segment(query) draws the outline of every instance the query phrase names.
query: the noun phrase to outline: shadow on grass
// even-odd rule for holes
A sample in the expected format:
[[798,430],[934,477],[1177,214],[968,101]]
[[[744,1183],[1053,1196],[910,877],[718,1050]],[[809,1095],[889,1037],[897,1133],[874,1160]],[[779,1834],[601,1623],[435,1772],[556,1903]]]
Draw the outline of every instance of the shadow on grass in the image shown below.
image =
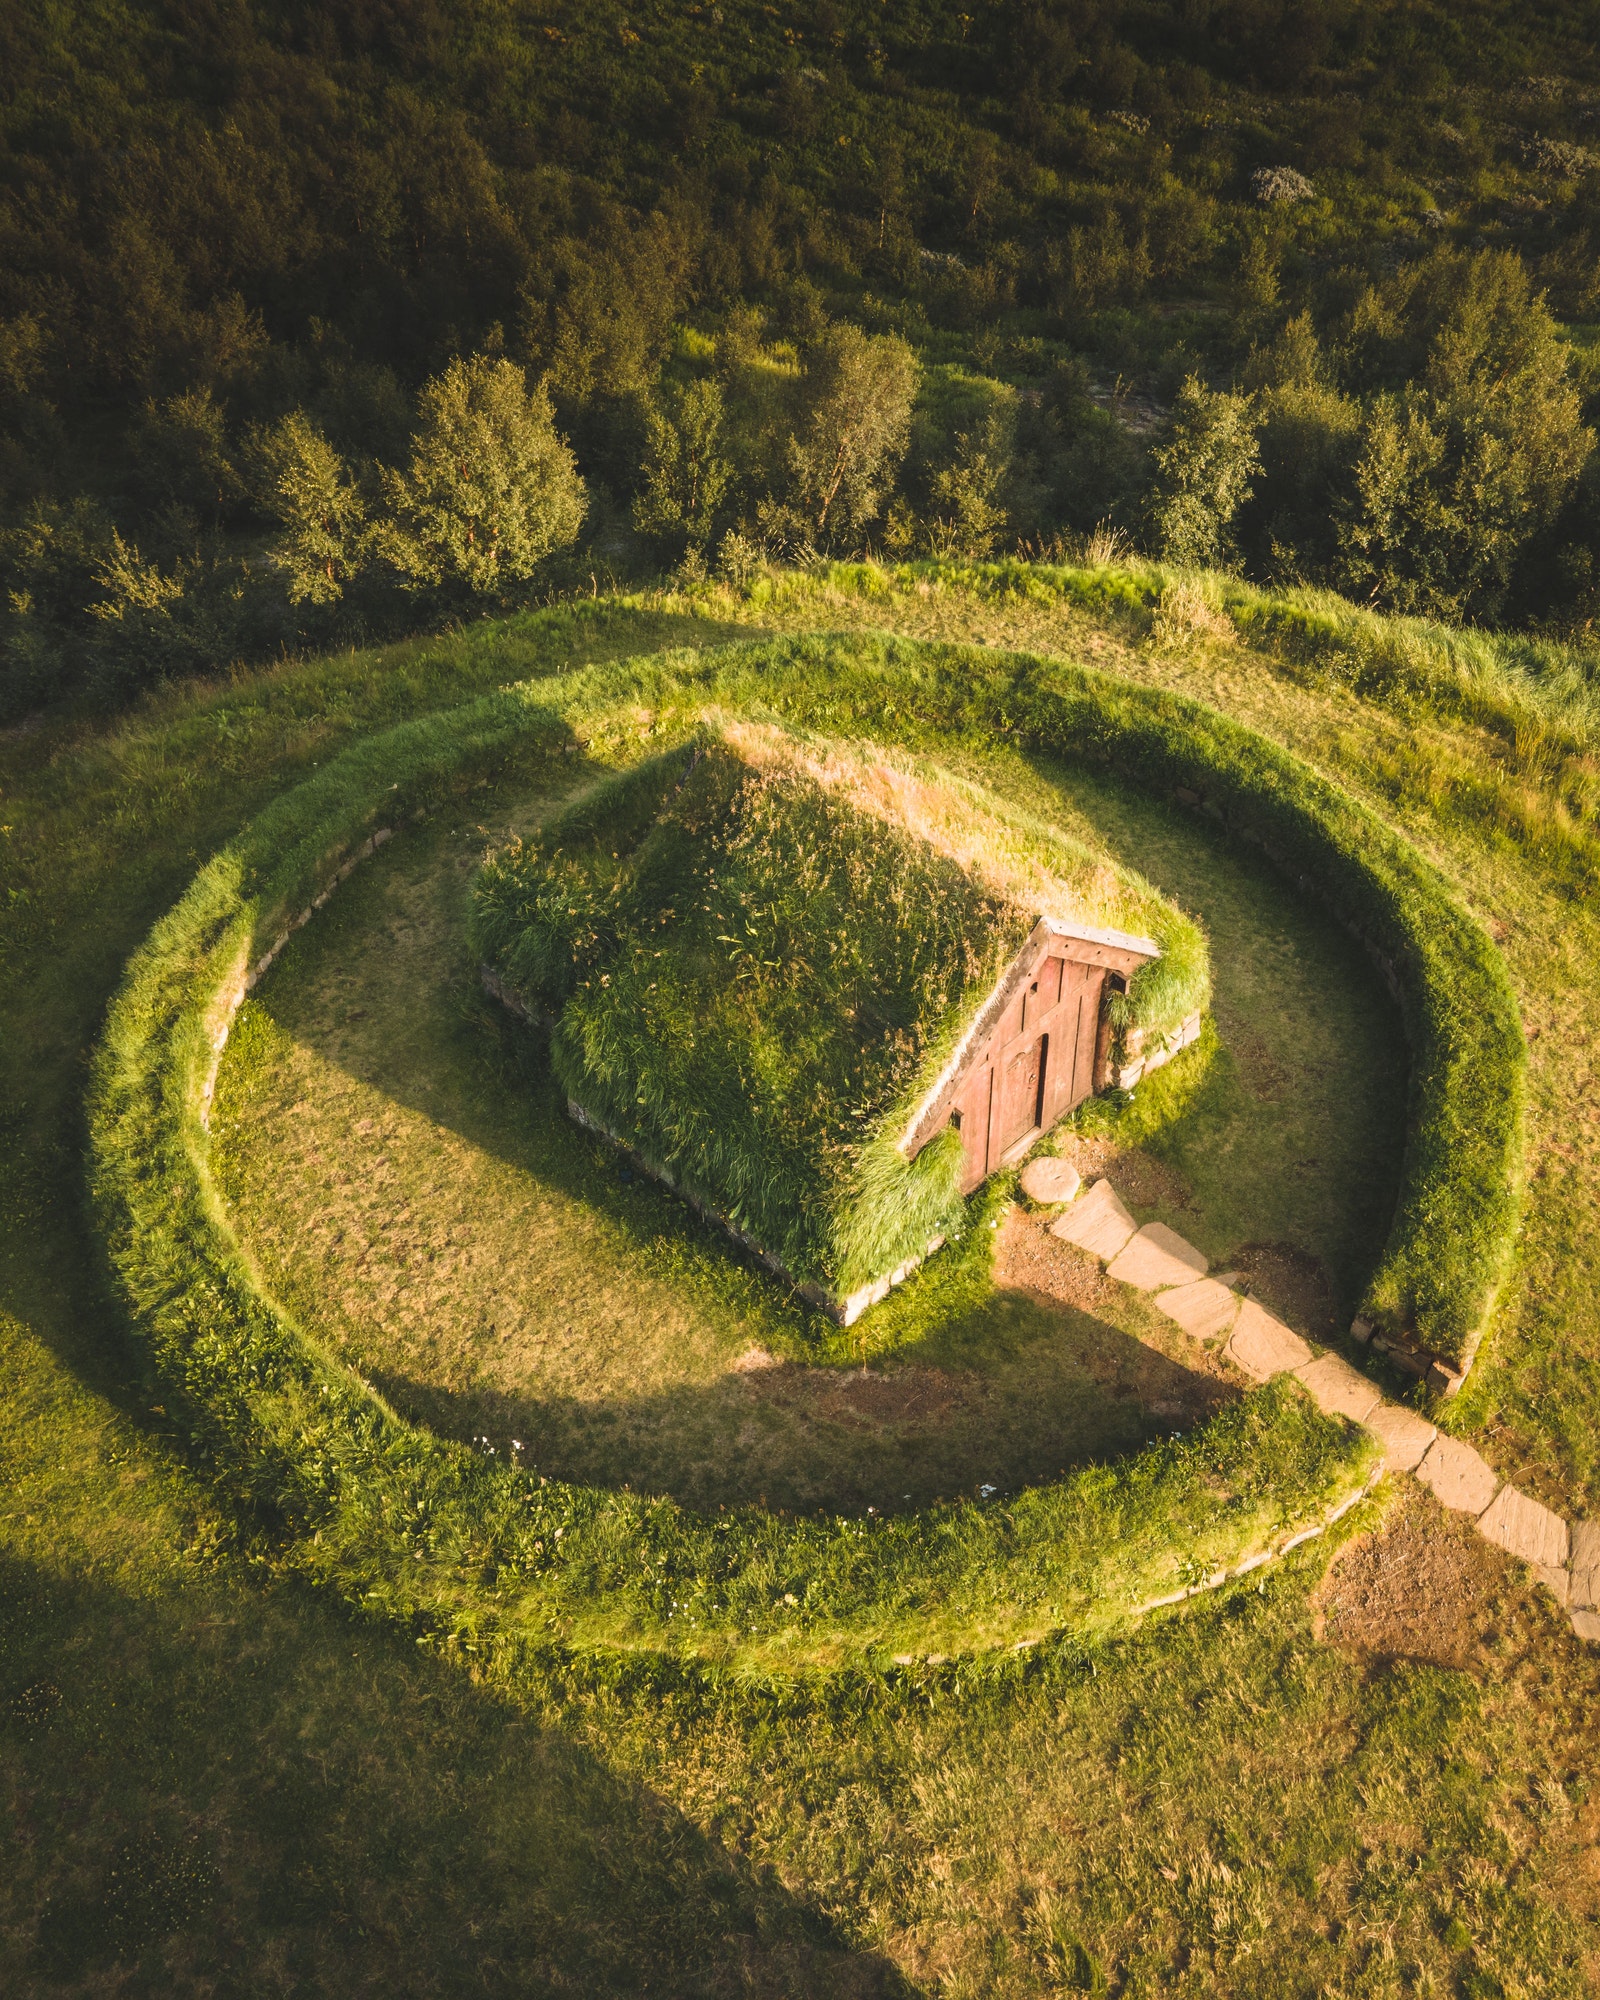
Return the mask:
[[0,1793],[13,1834],[0,1884],[0,1983],[7,1992],[348,1992],[731,1996],[908,1996],[912,1990],[885,1959],[853,1949],[826,1917],[728,1853],[650,1787],[606,1767],[581,1745],[476,1687],[460,1672],[288,1585],[255,1582],[230,1565],[159,1594],[135,1597],[0,1556]]
[[[1091,1310],[991,1284],[986,1232],[940,1254],[859,1329],[842,1334],[696,1212],[569,1120],[543,1037],[482,996],[460,939],[465,897],[483,831],[440,827],[396,842],[293,942],[254,1003],[261,1034],[245,1022],[230,1044],[217,1098],[218,1168],[241,1225],[293,1311],[345,1353],[401,1413],[458,1439],[522,1440],[524,1459],[552,1477],[668,1493],[694,1507],[757,1501],[796,1511],[915,1507],[988,1485],[1013,1489],[1128,1452],[1210,1415],[1225,1392],[1213,1377],[1184,1367]],[[455,1140],[518,1177],[508,1183],[473,1166]],[[486,1231],[476,1219],[488,1201],[518,1220]],[[868,1378],[853,1366],[864,1337],[875,1367]]]
[[1001,1370],[962,1369],[952,1350],[964,1331],[953,1327],[868,1370],[780,1363],[729,1372],[714,1382],[665,1386],[650,1393],[587,1398],[484,1383],[449,1389],[382,1366],[368,1371],[375,1388],[403,1415],[450,1437],[485,1441],[550,1478],[666,1494],[695,1509],[755,1502],[790,1512],[901,1512],[990,1487],[1006,1491],[1050,1480],[1076,1467],[1141,1449],[1158,1436],[1192,1428],[1239,1393],[1223,1380],[1185,1367],[1089,1314],[1056,1311],[1016,1290],[995,1293],[966,1337],[1006,1349]]

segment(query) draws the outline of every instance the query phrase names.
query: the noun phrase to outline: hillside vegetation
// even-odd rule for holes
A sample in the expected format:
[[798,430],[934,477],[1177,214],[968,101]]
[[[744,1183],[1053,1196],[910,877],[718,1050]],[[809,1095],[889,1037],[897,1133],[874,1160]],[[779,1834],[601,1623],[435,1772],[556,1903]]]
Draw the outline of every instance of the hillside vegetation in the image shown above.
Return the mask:
[[114,704],[156,681],[281,653],[420,630],[607,582],[852,553],[961,559],[1076,549],[1096,529],[1177,563],[1238,566],[1259,582],[1324,586],[1390,611],[1520,627],[1576,641],[1573,669],[1587,681],[1600,556],[1594,324],[1600,317],[1600,74],[1583,6],[1033,4],[956,13],[913,4],[659,7],[399,3],[368,11],[140,0],[129,6],[21,10],[0,37],[0,712],[18,715],[84,693]]

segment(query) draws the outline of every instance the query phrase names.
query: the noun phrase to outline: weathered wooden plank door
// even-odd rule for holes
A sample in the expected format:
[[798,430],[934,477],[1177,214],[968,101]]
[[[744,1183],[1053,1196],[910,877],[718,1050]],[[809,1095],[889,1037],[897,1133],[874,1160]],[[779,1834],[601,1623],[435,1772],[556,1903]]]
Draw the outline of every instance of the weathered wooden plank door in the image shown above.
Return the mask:
[[1043,1091],[1048,1059],[1048,1035],[1034,1035],[1013,1046],[1006,1056],[1001,1076],[1001,1110],[998,1149],[1001,1156],[1039,1126]]

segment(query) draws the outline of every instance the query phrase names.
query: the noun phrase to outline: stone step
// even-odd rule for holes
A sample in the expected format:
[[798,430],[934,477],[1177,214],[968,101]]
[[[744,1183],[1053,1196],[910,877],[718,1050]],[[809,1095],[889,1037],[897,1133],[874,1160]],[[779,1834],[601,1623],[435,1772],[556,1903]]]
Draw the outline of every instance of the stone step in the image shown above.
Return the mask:
[[1487,1509],[1500,1484],[1498,1477],[1473,1448],[1459,1440],[1440,1432],[1417,1468],[1417,1477],[1446,1507],[1469,1514],[1475,1519]]
[[1394,1472],[1414,1472],[1438,1434],[1434,1426],[1415,1412],[1401,1406],[1381,1402],[1361,1421],[1378,1436],[1384,1447],[1386,1471]]
[[1383,1399],[1374,1384],[1331,1352],[1295,1370],[1296,1377],[1308,1391],[1324,1414],[1340,1414],[1357,1423],[1364,1423]]
[[1232,1327],[1241,1303],[1238,1295],[1214,1279],[1203,1278],[1160,1292],[1154,1302],[1157,1309],[1174,1321],[1195,1340],[1202,1342],[1221,1337]]
[[1137,1224],[1106,1178],[1096,1183],[1050,1226],[1052,1234],[1107,1262],[1115,1259],[1135,1233]]
[[1052,1226],[1052,1233],[1107,1261],[1108,1275],[1155,1295],[1155,1306],[1199,1342],[1228,1336],[1225,1354],[1250,1378],[1261,1383],[1282,1372],[1292,1372],[1324,1413],[1341,1415],[1370,1429],[1382,1444],[1385,1471],[1413,1473],[1445,1507],[1468,1514],[1485,1538],[1528,1565],[1566,1611],[1577,1638],[1600,1645],[1600,1522],[1571,1523],[1500,1478],[1476,1450],[1404,1407],[1386,1402],[1372,1381],[1332,1352],[1313,1358],[1309,1345],[1276,1317],[1207,1274],[1207,1259],[1181,1236],[1157,1222],[1140,1228],[1105,1178]]
[[1257,1382],[1264,1382],[1277,1373],[1294,1370],[1310,1362],[1312,1358],[1308,1344],[1284,1324],[1252,1300],[1245,1300],[1241,1305],[1226,1352],[1235,1365]]
[[1187,1285],[1208,1272],[1208,1260],[1179,1234],[1157,1221],[1140,1228],[1108,1268],[1108,1275],[1146,1292]]
[[1019,1184],[1023,1193],[1032,1201],[1042,1206],[1058,1205],[1072,1202],[1078,1194],[1081,1186],[1080,1176],[1068,1161],[1054,1156],[1040,1156],[1029,1160],[1020,1175]]

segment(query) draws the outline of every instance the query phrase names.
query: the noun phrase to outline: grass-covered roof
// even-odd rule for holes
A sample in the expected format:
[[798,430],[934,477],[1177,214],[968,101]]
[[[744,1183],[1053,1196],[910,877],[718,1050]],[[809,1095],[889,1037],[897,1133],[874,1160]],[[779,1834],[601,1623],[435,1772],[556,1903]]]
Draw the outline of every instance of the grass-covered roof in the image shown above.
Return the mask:
[[909,1161],[898,1147],[910,1114],[1039,918],[1153,936],[1163,955],[1136,974],[1129,999],[1136,1022],[1169,1028],[1206,999],[1207,957],[1199,929],[1137,876],[953,774],[902,752],[800,735],[770,723],[712,718],[692,738],[587,792],[529,841],[513,843],[488,860],[477,889],[476,938],[486,962],[553,1023],[552,1058],[567,1093],[674,1182],[737,1224],[799,1279],[843,1297],[959,1227],[960,1140],[943,1133]]

